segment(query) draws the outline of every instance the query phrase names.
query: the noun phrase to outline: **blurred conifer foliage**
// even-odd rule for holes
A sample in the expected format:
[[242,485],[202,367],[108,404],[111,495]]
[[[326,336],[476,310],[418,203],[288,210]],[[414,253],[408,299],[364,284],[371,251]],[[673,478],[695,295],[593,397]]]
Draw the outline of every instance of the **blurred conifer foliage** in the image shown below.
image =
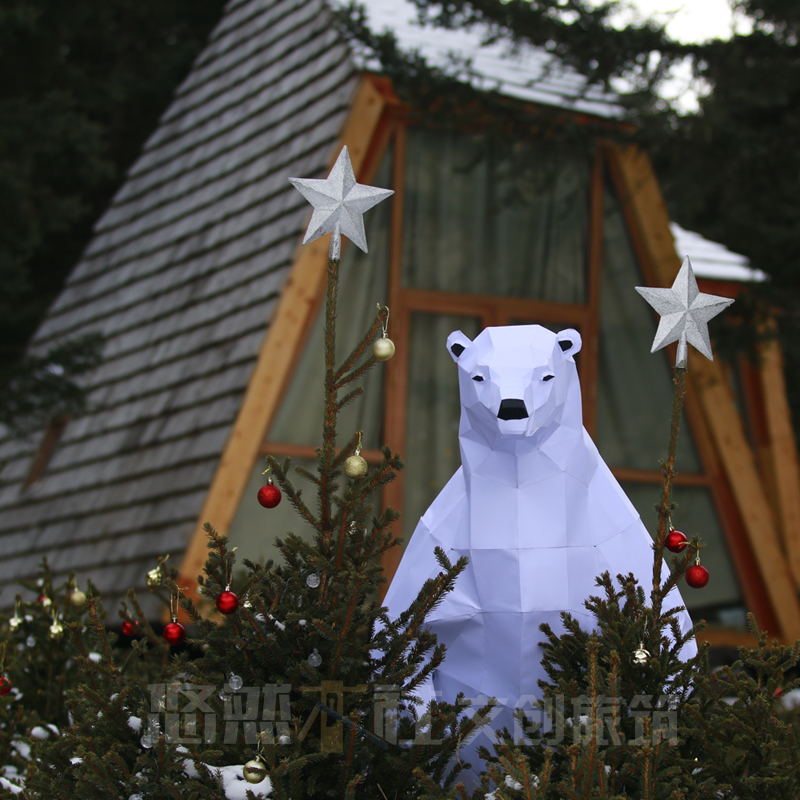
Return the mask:
[[43,382],[40,363],[23,359],[27,342],[86,245],[93,225],[112,197],[173,94],[220,17],[224,0],[76,0],[66,3],[49,0],[3,0],[0,11],[0,275],[0,420],[21,433],[42,422],[32,410],[42,411],[57,393],[59,410],[65,404],[79,411],[75,365],[95,362],[102,350],[96,337],[65,344],[46,361],[56,367]]

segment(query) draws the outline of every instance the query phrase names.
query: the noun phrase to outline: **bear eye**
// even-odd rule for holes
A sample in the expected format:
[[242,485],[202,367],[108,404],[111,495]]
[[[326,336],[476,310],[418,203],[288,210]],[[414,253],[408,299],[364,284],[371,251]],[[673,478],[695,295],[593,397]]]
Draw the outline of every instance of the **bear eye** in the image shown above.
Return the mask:
[[477,375],[472,377],[473,380],[479,382],[483,382],[484,380],[483,376]]
[[547,381],[552,380],[555,376],[552,374],[548,375],[547,375],[542,378],[543,381]]

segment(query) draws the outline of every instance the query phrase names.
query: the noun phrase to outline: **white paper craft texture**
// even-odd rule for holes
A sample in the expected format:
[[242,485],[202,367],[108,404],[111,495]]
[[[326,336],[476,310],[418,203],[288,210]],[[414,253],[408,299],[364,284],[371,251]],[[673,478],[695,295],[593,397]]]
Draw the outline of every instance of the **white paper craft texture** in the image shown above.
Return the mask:
[[[537,680],[546,678],[541,662],[539,625],[547,621],[558,634],[563,631],[561,612],[570,612],[585,629],[593,629],[595,621],[583,606],[587,597],[601,593],[594,579],[603,572],[633,574],[648,593],[652,578],[652,539],[582,425],[581,393],[574,356],[581,348],[581,336],[573,329],[556,334],[538,325],[487,328],[472,341],[458,330],[449,336],[446,345],[458,367],[461,400],[460,443],[462,465],[420,520],[384,600],[392,619],[408,608],[425,581],[441,572],[432,551],[440,545],[452,561],[466,554],[471,561],[453,589],[427,619],[431,629],[447,647],[446,660],[435,673],[425,695],[453,702],[460,691],[472,699],[498,698],[491,728],[484,728],[461,755],[480,771],[483,764],[474,752],[480,743],[492,750],[495,729],[506,727],[517,737],[523,734],[513,717],[513,709],[523,707],[533,719],[531,704],[539,695]],[[665,599],[664,610],[684,605],[676,588]],[[679,615],[684,633],[693,624],[685,611]],[[681,653],[686,659],[697,652],[693,641]]]

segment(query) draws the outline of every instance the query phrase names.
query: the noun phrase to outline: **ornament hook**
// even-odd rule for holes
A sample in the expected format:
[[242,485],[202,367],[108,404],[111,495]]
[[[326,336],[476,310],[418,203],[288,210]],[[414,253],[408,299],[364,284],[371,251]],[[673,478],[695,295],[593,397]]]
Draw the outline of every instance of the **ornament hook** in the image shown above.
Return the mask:
[[390,314],[390,310],[388,306],[381,307],[381,303],[376,303],[379,312],[385,309],[386,313],[386,317],[382,324],[382,338],[388,338],[388,326]]

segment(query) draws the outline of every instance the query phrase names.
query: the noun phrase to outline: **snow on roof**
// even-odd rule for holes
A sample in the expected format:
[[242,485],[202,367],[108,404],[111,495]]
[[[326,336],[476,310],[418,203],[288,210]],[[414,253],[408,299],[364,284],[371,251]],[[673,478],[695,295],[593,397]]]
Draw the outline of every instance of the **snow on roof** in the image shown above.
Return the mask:
[[[415,6],[408,0],[363,0],[369,25],[377,34],[389,29],[394,33],[402,49],[419,51],[432,66],[445,67],[452,64],[454,56],[460,63],[467,58],[470,62],[469,69],[460,68],[459,77],[469,80],[477,89],[496,90],[505,95],[527,101],[550,105],[608,118],[620,117],[623,112],[616,96],[596,86],[588,86],[586,78],[543,50],[529,46],[521,46],[513,53],[507,43],[498,43],[482,46],[481,41],[484,31],[477,27],[469,30],[451,30],[419,25]],[[380,72],[380,65],[355,48],[363,68]]]
[[684,229],[675,223],[669,224],[675,240],[675,247],[680,258],[690,257],[695,274],[699,277],[718,280],[729,280],[745,282],[759,282],[769,279],[763,271],[751,268],[748,259],[744,256],[730,251],[723,245],[709,240],[698,234]]

